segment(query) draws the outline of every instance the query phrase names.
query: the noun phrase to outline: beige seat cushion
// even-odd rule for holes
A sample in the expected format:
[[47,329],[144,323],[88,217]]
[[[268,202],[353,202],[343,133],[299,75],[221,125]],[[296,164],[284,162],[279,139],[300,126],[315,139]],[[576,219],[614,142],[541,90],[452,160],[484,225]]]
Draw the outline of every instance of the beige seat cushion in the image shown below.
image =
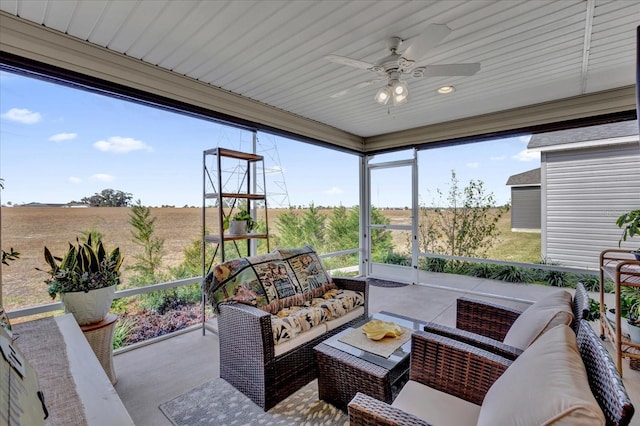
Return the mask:
[[326,333],[327,331],[325,324],[321,324],[316,327],[314,327],[307,331],[300,333],[291,339],[274,346],[274,355],[279,356],[287,352],[298,347],[303,344],[308,342]]
[[409,381],[402,389],[400,393],[391,405],[424,420],[430,424],[440,426],[459,426],[476,425],[480,410],[480,406],[474,404],[441,391],[426,386],[420,383],[413,381]]
[[551,328],[561,324],[570,325],[574,319],[572,308],[572,296],[567,290],[561,290],[548,295],[536,302],[524,311],[515,321],[506,335],[503,341],[506,344],[523,350],[530,346],[534,341]]
[[586,371],[578,348],[575,334],[569,326],[561,325],[546,332],[524,351],[491,387],[486,395],[481,408],[478,422],[478,426],[513,425],[573,425],[578,426],[605,425],[605,418],[589,387]]
[[326,322],[327,330],[330,331],[335,329],[350,321],[351,321],[364,314],[364,307],[359,307],[355,309],[336,319],[331,320]]

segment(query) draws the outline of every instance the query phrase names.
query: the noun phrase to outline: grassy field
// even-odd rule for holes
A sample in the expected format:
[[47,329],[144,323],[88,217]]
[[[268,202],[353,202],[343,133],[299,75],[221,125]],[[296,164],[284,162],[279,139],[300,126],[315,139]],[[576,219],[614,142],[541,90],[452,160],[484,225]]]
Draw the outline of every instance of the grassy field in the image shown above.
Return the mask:
[[[21,208],[2,208],[1,241],[3,249],[7,250],[11,247],[21,253],[20,259],[2,266],[3,305],[8,310],[50,302],[44,282],[47,274],[35,268],[47,269],[43,257],[43,250],[46,245],[54,255],[62,255],[66,250],[69,242],[75,242],[76,234],[94,228],[103,233],[107,250],[119,246],[124,256],[123,281],[127,280],[127,266],[135,262],[133,256],[142,250],[133,241],[131,235],[132,228],[128,223],[130,208],[97,208],[79,209],[23,207]],[[155,228],[157,237],[164,239],[165,261],[166,266],[177,266],[182,262],[184,249],[200,237],[202,216],[200,208],[157,208],[150,211],[156,219]],[[508,213],[499,221],[500,235],[499,243],[490,253],[490,258],[514,261],[536,262],[540,256],[540,235],[510,232],[510,217]],[[410,218],[408,210],[383,210],[384,214],[394,223],[409,224]],[[269,209],[270,228],[273,234],[279,213],[287,210]],[[394,241],[400,247],[406,247],[406,240]],[[331,209],[322,213],[330,215]]]

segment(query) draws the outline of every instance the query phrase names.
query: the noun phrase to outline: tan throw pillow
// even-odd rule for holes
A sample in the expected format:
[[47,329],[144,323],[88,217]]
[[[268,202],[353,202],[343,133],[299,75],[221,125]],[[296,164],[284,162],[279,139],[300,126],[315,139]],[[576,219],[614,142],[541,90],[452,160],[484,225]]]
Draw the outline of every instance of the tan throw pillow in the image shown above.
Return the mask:
[[513,425],[576,425],[584,426],[605,424],[605,418],[590,389],[584,364],[580,355],[575,334],[569,326],[561,325],[548,331],[527,348],[489,389],[482,404],[478,421],[478,426]]
[[503,343],[523,350],[530,346],[534,341],[547,331],[556,326],[561,324],[570,325],[574,319],[572,308],[572,296],[568,291],[562,290],[548,295],[533,304],[528,308],[518,317],[509,330],[504,338]]

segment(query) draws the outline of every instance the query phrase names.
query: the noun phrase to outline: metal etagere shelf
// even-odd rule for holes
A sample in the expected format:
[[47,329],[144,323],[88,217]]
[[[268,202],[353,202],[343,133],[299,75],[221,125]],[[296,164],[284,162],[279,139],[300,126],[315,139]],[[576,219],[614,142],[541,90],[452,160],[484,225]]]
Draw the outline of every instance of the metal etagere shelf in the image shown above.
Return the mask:
[[[265,240],[269,252],[268,212],[267,205],[266,180],[263,156],[219,147],[203,151],[203,193],[202,216],[202,275],[204,280],[214,266],[215,261],[224,262],[230,254],[236,257],[250,256],[257,253],[257,240]],[[261,229],[243,234],[232,234],[224,226],[241,208],[245,208],[256,222],[260,219]],[[203,333],[210,327],[205,318],[206,296],[203,292],[202,301]],[[258,211],[264,212],[260,218]]]
[[[640,367],[640,344],[631,342],[628,335],[624,334],[622,319],[620,314],[621,310],[620,291],[623,286],[640,287],[640,261],[636,260],[629,250],[615,249],[608,249],[601,252],[600,259],[600,322],[601,336],[610,340],[614,348],[616,364],[620,375],[622,375],[622,358],[629,358],[632,368]],[[604,282],[606,276],[614,280],[615,290],[615,320],[607,319],[604,298],[605,290]]]

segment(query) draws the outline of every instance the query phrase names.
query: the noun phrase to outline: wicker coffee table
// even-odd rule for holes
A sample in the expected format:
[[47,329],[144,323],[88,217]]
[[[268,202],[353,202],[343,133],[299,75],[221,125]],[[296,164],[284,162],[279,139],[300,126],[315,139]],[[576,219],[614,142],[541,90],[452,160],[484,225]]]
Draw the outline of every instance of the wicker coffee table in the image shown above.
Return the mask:
[[405,343],[390,356],[386,358],[363,350],[342,342],[338,339],[372,319],[391,321],[406,328],[413,330],[422,330],[425,322],[395,314],[386,312],[381,312],[373,315],[367,320],[356,326],[347,329],[322,342],[314,348],[318,370],[318,384],[319,398],[345,411],[348,404],[358,391],[380,400],[390,404],[408,379],[411,340]]

